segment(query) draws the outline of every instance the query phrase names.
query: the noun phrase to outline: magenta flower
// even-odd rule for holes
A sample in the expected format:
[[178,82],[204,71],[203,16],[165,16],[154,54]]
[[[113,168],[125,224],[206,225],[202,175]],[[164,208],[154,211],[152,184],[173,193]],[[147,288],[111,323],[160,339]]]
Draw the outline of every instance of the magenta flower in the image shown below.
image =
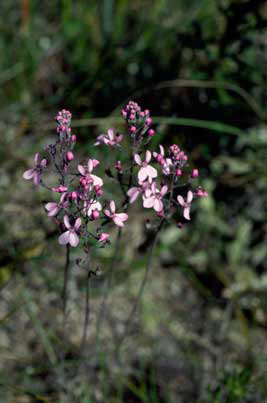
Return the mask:
[[184,208],[183,215],[185,219],[190,220],[190,209],[191,203],[193,199],[193,193],[190,189],[187,194],[187,200],[185,201],[183,197],[180,195],[178,195],[177,199],[180,205]]
[[40,163],[40,157],[39,153],[36,153],[35,156],[35,161],[34,159],[35,164],[34,168],[27,170],[24,172],[23,177],[24,179],[29,180],[33,179],[33,182],[36,186],[40,184],[40,180],[43,169],[45,168],[47,164],[47,160],[46,159],[42,159]]
[[99,177],[95,175],[92,174],[93,169],[99,164],[99,161],[98,160],[90,159],[88,160],[87,169],[82,166],[83,165],[78,165],[78,169],[80,173],[85,179],[87,183],[92,185],[94,186],[98,185],[99,186],[103,186],[103,180]]
[[113,221],[117,226],[122,227],[124,226],[124,220],[125,222],[128,218],[128,215],[125,213],[117,213],[115,212],[116,208],[115,206],[115,202],[112,200],[110,203],[110,212],[109,210],[105,210],[104,213],[106,216],[113,220]]
[[146,208],[154,208],[154,210],[158,213],[162,211],[163,211],[163,204],[162,199],[167,192],[168,191],[168,187],[166,185],[162,186],[161,190],[160,190],[156,188],[156,184],[154,181],[151,186],[151,194],[147,197],[146,198],[146,193],[143,197],[143,207]]
[[123,135],[121,134],[115,135],[114,129],[108,129],[107,134],[102,134],[97,137],[97,140],[95,144],[93,145],[97,146],[101,144],[104,144],[110,146],[117,146],[122,141],[123,137]]
[[65,215],[64,218],[64,222],[65,226],[68,230],[63,233],[62,233],[58,239],[60,245],[65,245],[69,243],[71,246],[76,247],[79,243],[79,238],[76,232],[77,231],[78,231],[81,225],[81,217],[77,218],[73,227],[70,224],[69,219],[67,215]]
[[63,193],[60,198],[60,200],[58,203],[52,202],[45,204],[45,208],[48,212],[48,216],[56,216],[59,211],[59,210],[68,206],[68,201],[65,200],[67,193]]
[[108,242],[110,235],[111,234],[103,233],[99,236],[98,242],[104,243],[103,244]]
[[140,154],[135,154],[134,158],[137,165],[141,166],[141,168],[138,173],[138,178],[139,182],[143,182],[148,178],[149,181],[152,182],[152,179],[157,177],[157,170],[149,164],[149,163],[151,159],[151,153],[148,149],[146,152],[146,155],[145,160],[143,163],[142,161],[139,155]]

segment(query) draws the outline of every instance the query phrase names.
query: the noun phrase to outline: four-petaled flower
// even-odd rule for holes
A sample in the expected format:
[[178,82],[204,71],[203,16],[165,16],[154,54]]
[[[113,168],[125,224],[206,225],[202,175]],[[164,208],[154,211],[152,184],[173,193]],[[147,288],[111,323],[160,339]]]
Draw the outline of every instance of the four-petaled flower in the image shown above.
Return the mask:
[[57,214],[60,209],[68,207],[68,201],[65,200],[67,194],[66,192],[61,195],[59,203],[51,202],[45,204],[45,208],[48,212],[48,216],[53,216],[57,215]]
[[40,156],[38,152],[37,154],[36,152],[34,161],[35,165],[34,168],[29,169],[24,172],[23,177],[24,179],[29,180],[33,179],[33,183],[36,185],[39,185],[42,171],[46,166],[47,165],[47,161],[46,159],[42,159],[40,162]]
[[177,199],[180,205],[184,208],[183,215],[185,219],[190,220],[190,209],[191,203],[193,199],[193,193],[190,189],[187,194],[187,198],[185,202],[184,198],[180,195],[178,195]]
[[79,243],[79,238],[76,232],[78,231],[81,225],[81,219],[80,217],[75,220],[74,226],[71,226],[67,215],[65,215],[64,218],[64,223],[67,230],[59,236],[58,240],[60,245],[65,245],[69,243],[71,246],[76,247]]
[[108,129],[107,134],[102,134],[97,137],[97,140],[95,144],[93,145],[97,146],[101,144],[104,144],[110,146],[114,146],[119,145],[123,138],[123,135],[121,134],[115,135],[114,129]]
[[151,193],[147,198],[145,194],[143,197],[143,207],[146,208],[154,208],[154,210],[158,213],[162,211],[163,211],[163,204],[162,199],[168,191],[168,187],[166,185],[162,186],[161,190],[160,190],[156,188],[156,184],[154,181],[151,186]]
[[112,200],[110,203],[110,212],[109,210],[105,210],[104,213],[108,218],[112,219],[115,224],[120,227],[123,227],[124,225],[124,220],[125,222],[128,218],[128,215],[125,213],[116,213],[115,210],[116,212],[115,202]]
[[148,178],[149,181],[152,182],[152,179],[157,177],[157,170],[149,164],[149,163],[151,159],[151,153],[148,149],[146,152],[146,155],[145,160],[143,163],[142,161],[139,154],[135,154],[134,157],[135,161],[141,168],[138,173],[138,178],[139,182],[143,182]]
[[99,164],[99,161],[94,159],[89,159],[87,165],[87,169],[82,166],[83,165],[78,165],[78,169],[80,173],[85,179],[87,183],[92,185],[94,186],[98,185],[99,186],[103,186],[103,180],[99,177],[95,175],[92,174],[93,169]]

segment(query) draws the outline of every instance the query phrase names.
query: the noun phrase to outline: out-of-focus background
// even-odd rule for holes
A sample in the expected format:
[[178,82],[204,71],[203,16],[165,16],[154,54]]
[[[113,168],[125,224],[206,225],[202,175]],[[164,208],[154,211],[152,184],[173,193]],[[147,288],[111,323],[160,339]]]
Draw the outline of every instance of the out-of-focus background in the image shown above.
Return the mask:
[[[60,402],[55,382],[62,349],[69,367],[67,381],[77,402],[264,402],[267,398],[267,262],[267,158],[267,8],[265,0],[136,0],[60,1],[13,0],[0,2],[0,159],[0,229],[0,403]],[[91,311],[88,344],[82,361],[79,352],[85,293],[85,275],[75,264],[76,251],[72,259],[68,326],[69,344],[63,348],[61,337],[62,324],[60,300],[63,278],[64,252],[58,244],[56,227],[45,213],[42,204],[49,197],[44,189],[37,190],[28,182],[22,180],[22,172],[33,163],[33,154],[43,149],[55,135],[54,117],[62,107],[71,110],[74,120],[72,126],[79,141],[77,154],[84,158],[91,153],[96,136],[115,123],[123,128],[119,110],[130,99],[151,110],[157,134],[153,140],[154,144],[170,145],[175,142],[189,153],[191,165],[200,169],[201,184],[210,194],[199,201],[189,224],[182,231],[174,227],[165,228],[156,247],[148,280],[129,333],[118,349],[125,320],[133,305],[145,271],[148,236],[143,224],[148,215],[136,207],[131,210],[132,218],[116,256],[112,278],[107,275],[117,245],[96,251],[92,259],[101,266],[102,274],[91,281]],[[104,293],[109,308],[100,324],[98,320]],[[112,156],[105,154],[104,159],[107,168],[112,162]],[[86,370],[73,372],[77,360]]]

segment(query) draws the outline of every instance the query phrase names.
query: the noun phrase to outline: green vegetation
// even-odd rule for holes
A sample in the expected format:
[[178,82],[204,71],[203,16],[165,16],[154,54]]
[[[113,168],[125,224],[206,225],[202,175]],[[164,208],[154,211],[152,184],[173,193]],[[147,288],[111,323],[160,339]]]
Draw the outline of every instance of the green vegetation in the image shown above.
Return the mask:
[[[164,402],[261,403],[267,399],[266,373],[267,353],[266,335],[267,325],[267,188],[266,165],[267,139],[267,40],[267,8],[264,0],[140,0],[132,2],[124,0],[73,0],[51,1],[22,0],[1,2],[0,7],[0,130],[0,200],[1,204],[0,227],[0,403],[15,403]],[[83,357],[79,353],[87,284],[84,272],[74,264],[79,253],[73,254],[68,322],[69,344],[63,342],[60,298],[63,280],[64,250],[57,244],[55,227],[40,207],[40,201],[48,201],[45,190],[35,191],[21,180],[23,171],[32,164],[33,154],[46,145],[54,132],[53,118],[62,107],[72,110],[77,135],[81,140],[78,152],[82,158],[89,154],[97,135],[110,126],[123,124],[118,111],[130,98],[151,110],[157,134],[153,139],[154,144],[170,145],[175,142],[189,152],[192,165],[198,167],[210,197],[201,199],[190,223],[183,230],[168,228],[162,234],[152,260],[152,269],[139,305],[126,338],[118,349],[118,342],[144,276],[150,237],[143,224],[149,216],[136,209],[130,232],[126,230],[119,248],[113,243],[110,248],[94,252],[93,264],[99,263],[101,273],[90,280],[91,311],[88,341]],[[105,291],[109,308],[99,326],[97,319]],[[58,394],[58,379],[68,382],[68,401]],[[96,150],[105,160],[107,167],[122,156]],[[108,269],[116,252],[116,266],[111,275]],[[64,356],[67,368],[63,375],[61,363]]]

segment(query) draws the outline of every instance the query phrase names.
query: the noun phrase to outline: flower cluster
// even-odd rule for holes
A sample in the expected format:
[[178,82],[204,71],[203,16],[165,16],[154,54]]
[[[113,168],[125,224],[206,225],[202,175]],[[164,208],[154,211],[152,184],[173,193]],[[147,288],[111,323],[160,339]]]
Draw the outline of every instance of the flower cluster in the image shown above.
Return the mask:
[[[189,170],[188,155],[176,144],[172,144],[166,151],[161,144],[158,151],[150,151],[149,142],[155,131],[151,128],[152,120],[148,109],[143,110],[136,102],[130,101],[122,111],[122,116],[126,121],[129,135],[128,139],[131,143],[131,151],[126,162],[116,161],[114,165],[116,176],[111,169],[106,169],[107,177],[118,181],[118,188],[122,189],[123,199],[117,201],[105,199],[104,180],[96,170],[102,165],[99,160],[89,156],[85,161],[76,165],[76,170],[73,169],[75,155],[73,151],[76,141],[76,135],[72,133],[71,124],[71,113],[65,109],[59,112],[56,118],[57,124],[57,138],[54,144],[50,144],[46,148],[49,158],[41,159],[40,155],[36,154],[34,167],[24,172],[23,177],[28,180],[32,179],[35,185],[42,185],[58,198],[56,201],[50,201],[45,204],[45,208],[49,217],[54,217],[61,231],[58,241],[62,245],[68,244],[75,248],[81,241],[86,245],[93,239],[101,246],[109,242],[110,235],[104,231],[105,226],[110,222],[119,227],[123,227],[128,218],[127,212],[130,204],[134,203],[141,195],[143,207],[147,209],[153,209],[160,223],[175,219],[182,213],[185,220],[190,220],[190,211],[193,200],[199,197],[207,196],[207,192],[200,187],[193,188],[195,180],[199,175],[198,169]],[[124,136],[111,128],[104,134],[100,134],[95,142],[95,146],[103,145],[112,148],[121,146]],[[51,187],[44,182],[43,174],[50,166],[58,172],[59,182]]]

